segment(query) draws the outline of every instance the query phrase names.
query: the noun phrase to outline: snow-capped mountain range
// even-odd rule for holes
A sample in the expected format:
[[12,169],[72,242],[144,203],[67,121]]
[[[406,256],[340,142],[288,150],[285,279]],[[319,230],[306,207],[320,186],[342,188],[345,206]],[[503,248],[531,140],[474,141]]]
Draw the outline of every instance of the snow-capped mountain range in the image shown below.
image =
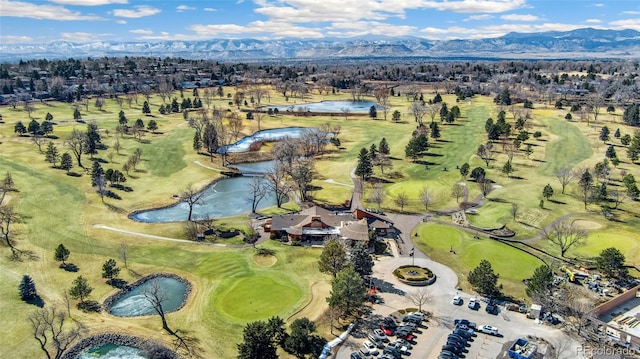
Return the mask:
[[409,58],[413,57],[456,58],[563,59],[615,58],[640,58],[640,32],[633,30],[602,30],[590,28],[584,28],[566,32],[510,33],[501,37],[469,40],[429,40],[412,37],[390,38],[314,39],[310,40],[298,39],[261,40],[247,39],[217,39],[197,41],[123,42],[100,41],[80,43],[57,41],[46,44],[0,44],[0,62],[7,62],[42,58],[53,59],[66,58],[143,56],[242,61],[272,60],[370,58]]

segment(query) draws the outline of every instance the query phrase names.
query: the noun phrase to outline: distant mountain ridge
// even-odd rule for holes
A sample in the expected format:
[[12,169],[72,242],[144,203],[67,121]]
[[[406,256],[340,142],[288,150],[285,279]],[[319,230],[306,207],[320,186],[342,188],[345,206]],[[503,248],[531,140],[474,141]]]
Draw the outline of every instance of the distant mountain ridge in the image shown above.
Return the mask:
[[112,56],[119,57],[130,56],[177,57],[200,59],[247,61],[267,60],[365,58],[402,58],[421,57],[444,58],[482,58],[543,59],[636,58],[640,57],[640,32],[633,30],[604,30],[589,28],[583,28],[565,32],[518,33],[513,32],[497,38],[462,40],[429,40],[411,37],[374,39],[370,38],[332,39],[286,39],[272,40],[238,39],[217,39],[197,41],[122,42],[102,41],[79,43],[58,40],[47,44],[0,44],[0,61],[5,62],[43,58],[49,59]]

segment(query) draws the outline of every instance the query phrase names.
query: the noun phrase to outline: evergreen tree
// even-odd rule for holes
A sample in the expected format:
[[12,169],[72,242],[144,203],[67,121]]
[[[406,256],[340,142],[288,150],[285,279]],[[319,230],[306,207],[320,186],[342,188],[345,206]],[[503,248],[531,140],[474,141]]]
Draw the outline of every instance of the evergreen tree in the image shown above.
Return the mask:
[[543,197],[549,200],[550,198],[554,193],[554,191],[550,184],[547,184],[543,189]]
[[621,133],[619,128],[617,129],[616,130],[614,134],[614,137],[619,139],[621,137]]
[[467,175],[469,175],[469,173],[470,167],[468,163],[464,163],[460,168],[459,170],[462,177],[466,180]]
[[615,149],[613,146],[614,145],[609,145],[607,149],[605,154],[606,158],[611,159],[616,158],[617,156]]
[[603,250],[596,259],[596,264],[598,269],[606,275],[610,277],[625,279],[628,275],[628,271],[624,264],[625,260],[625,257],[620,250],[614,247],[610,247]]
[[337,274],[332,283],[332,288],[330,294],[327,300],[330,307],[338,310],[344,316],[352,315],[358,312],[362,307],[366,298],[366,288],[360,275],[352,268],[348,266]]
[[73,119],[76,120],[76,121],[81,119],[82,118],[80,110],[77,108],[76,107],[73,113]]
[[37,298],[38,296],[35,283],[32,278],[28,275],[23,275],[22,279],[19,285],[20,298],[24,301],[29,301]]
[[17,121],[14,126],[14,133],[17,133],[18,135],[22,135],[26,133],[27,131],[27,129],[21,121]]
[[149,108],[149,103],[146,101],[143,103],[142,112],[147,115],[151,113],[150,106]]
[[56,165],[56,164],[60,156],[59,152],[57,148],[53,143],[54,142],[50,141],[47,146],[46,150],[45,151],[45,157],[46,161],[52,164],[55,169]]
[[120,110],[118,117],[118,121],[120,125],[126,126],[128,121],[125,114],[123,110]]
[[118,277],[120,270],[120,269],[117,265],[116,261],[113,259],[109,259],[103,264],[102,269],[102,278],[108,279],[108,282],[111,282],[113,279]]
[[79,276],[73,281],[72,286],[69,291],[70,296],[74,299],[80,299],[80,303],[84,303],[85,298],[89,296],[93,290],[93,289],[89,284],[88,280],[82,276]]
[[373,119],[377,118],[377,110],[375,106],[373,105],[372,105],[369,110],[369,116],[372,120]]
[[480,293],[487,296],[492,297],[499,293],[499,288],[497,285],[499,275],[494,272],[489,261],[483,259],[478,266],[471,271],[468,276],[468,280],[472,287]]
[[543,299],[550,297],[552,294],[553,279],[554,279],[553,273],[550,267],[546,265],[541,266],[536,268],[532,276],[529,280],[526,285],[526,291],[527,295],[537,302]]
[[507,175],[509,178],[512,172],[513,173],[514,170],[512,164],[510,163],[512,162],[508,160],[504,165],[502,169],[502,173]]
[[389,155],[390,153],[390,151],[389,146],[385,137],[383,137],[380,142],[378,148],[380,153],[384,154],[385,155]]
[[67,152],[65,152],[61,157],[61,161],[60,168],[64,169],[68,174],[70,170],[73,166],[73,159],[71,155]]
[[70,254],[70,251],[61,243],[56,247],[54,255],[54,259],[57,261],[61,261],[62,262],[62,266],[66,266],[65,262],[68,258]]
[[255,321],[247,324],[243,331],[243,341],[237,345],[238,349],[238,359],[277,359],[277,345],[273,338],[270,334],[272,331],[269,324],[263,321]]
[[98,185],[99,178],[104,176],[104,171],[102,167],[99,162],[95,161],[94,161],[92,166],[91,175],[91,184],[93,188]]
[[148,130],[155,134],[155,132],[158,128],[158,125],[156,121],[154,120],[150,120],[147,125],[147,130]]
[[358,158],[358,163],[355,172],[355,174],[363,180],[367,180],[373,173],[373,169],[372,160],[366,148],[361,148]]
[[374,264],[370,254],[369,254],[367,246],[362,243],[357,243],[353,248],[350,253],[349,262],[353,269],[363,277],[372,274],[372,268]]
[[29,124],[28,127],[28,131],[34,136],[38,135],[40,132],[40,125],[36,120],[32,120]]
[[437,122],[433,122],[431,123],[430,124],[430,134],[431,138],[435,139],[439,139],[441,136],[439,126]]
[[600,133],[599,138],[602,141],[606,143],[606,141],[608,141],[610,137],[610,131],[607,126],[603,126]]
[[330,274],[335,278],[340,271],[347,266],[348,262],[346,253],[343,245],[336,240],[331,240],[326,243],[320,256],[318,264],[320,272]]

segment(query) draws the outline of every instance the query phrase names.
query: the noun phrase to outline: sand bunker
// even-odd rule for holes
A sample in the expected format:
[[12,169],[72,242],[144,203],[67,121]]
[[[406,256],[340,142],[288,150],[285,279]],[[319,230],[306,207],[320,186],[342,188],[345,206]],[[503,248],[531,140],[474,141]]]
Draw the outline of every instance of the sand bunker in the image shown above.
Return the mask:
[[601,228],[602,226],[601,224],[593,221],[579,219],[574,221],[574,224],[579,228],[586,230],[592,230]]
[[255,254],[252,259],[256,265],[264,267],[269,267],[273,265],[277,262],[277,257],[272,255],[263,255]]

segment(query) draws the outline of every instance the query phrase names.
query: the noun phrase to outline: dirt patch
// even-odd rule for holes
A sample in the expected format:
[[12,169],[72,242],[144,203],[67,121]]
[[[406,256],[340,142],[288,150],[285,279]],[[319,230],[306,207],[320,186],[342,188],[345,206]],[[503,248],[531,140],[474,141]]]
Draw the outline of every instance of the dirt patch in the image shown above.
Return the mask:
[[262,267],[269,267],[274,265],[277,261],[277,257],[272,255],[263,255],[255,254],[252,259],[255,264]]
[[601,228],[602,226],[601,224],[593,221],[579,219],[574,221],[574,223],[578,228],[586,230],[593,230]]
[[291,315],[286,321],[291,321],[299,318],[306,317],[314,321],[319,319],[327,308],[327,304],[326,299],[329,295],[331,288],[330,282],[314,282],[311,286],[311,298],[307,304],[297,312]]

